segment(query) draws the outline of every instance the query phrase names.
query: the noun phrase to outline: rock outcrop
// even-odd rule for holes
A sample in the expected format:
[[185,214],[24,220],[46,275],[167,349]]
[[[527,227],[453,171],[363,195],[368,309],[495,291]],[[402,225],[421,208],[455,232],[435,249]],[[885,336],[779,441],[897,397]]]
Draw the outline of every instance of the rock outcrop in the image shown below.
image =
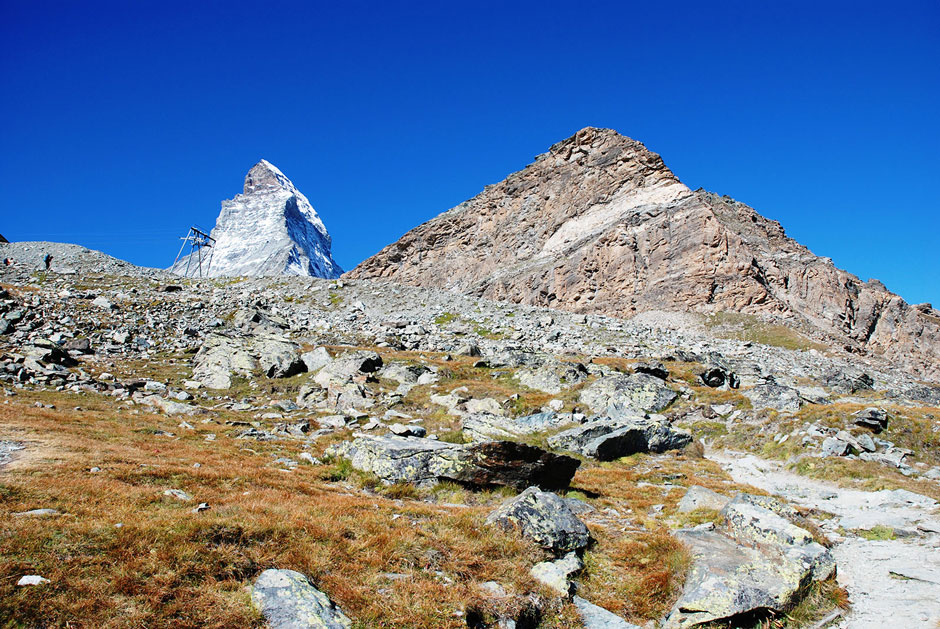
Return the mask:
[[[293,275],[332,278],[338,277],[343,271],[331,256],[331,238],[322,221],[308,200],[279,169],[265,160],[260,160],[248,173],[245,179],[243,194],[222,202],[222,210],[210,235],[216,240],[210,253],[203,253],[204,261],[211,252],[211,264],[203,263],[202,276],[262,276]],[[185,257],[175,263],[170,272],[192,276],[198,272],[194,262]]]
[[771,313],[807,323],[855,349],[883,355],[923,378],[940,379],[940,312],[926,304],[910,306],[876,280],[864,282],[787,237],[782,227],[744,204],[716,194],[690,190],[644,145],[608,129],[586,128],[537,157],[535,162],[466,202],[415,228],[349,273],[352,278],[384,278],[405,284],[443,288],[486,298],[553,307],[581,313],[597,313],[628,317],[647,310]]
[[547,452],[539,448],[509,441],[495,441],[464,445],[419,438],[361,436],[352,441],[330,447],[328,454],[348,458],[355,469],[374,474],[385,483],[411,483],[421,486],[433,485],[440,481],[453,481],[474,487],[507,486],[521,490],[534,485],[547,489],[562,489],[567,487],[580,463],[577,459]]

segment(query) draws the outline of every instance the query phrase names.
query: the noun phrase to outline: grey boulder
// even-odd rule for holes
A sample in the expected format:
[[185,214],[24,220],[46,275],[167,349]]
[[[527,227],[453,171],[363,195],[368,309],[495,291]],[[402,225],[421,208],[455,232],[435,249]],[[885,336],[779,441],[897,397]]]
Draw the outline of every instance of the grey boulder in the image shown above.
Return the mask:
[[698,485],[694,485],[689,487],[686,493],[679,502],[677,508],[677,512],[682,513],[686,513],[701,509],[721,510],[729,503],[730,499],[714,491]]
[[328,596],[313,586],[303,574],[292,570],[268,569],[261,573],[255,581],[251,591],[252,601],[264,616],[270,629],[347,629],[352,626],[352,621],[330,600]]
[[585,380],[588,376],[588,370],[581,364],[556,361],[533,369],[522,369],[517,372],[516,379],[524,386],[551,394],[557,394]]
[[506,501],[487,517],[486,523],[510,529],[518,529],[521,534],[545,548],[558,553],[566,553],[586,548],[591,542],[590,533],[582,521],[576,517],[563,499],[553,493],[541,491],[535,487],[530,487],[517,496]]
[[580,615],[585,629],[642,629],[637,625],[631,624],[615,614],[578,596],[574,596],[572,600]]
[[770,381],[764,384],[760,384],[742,393],[750,399],[754,409],[761,409],[765,408],[787,413],[795,413],[799,411],[801,406],[801,398],[798,390]]
[[356,351],[337,357],[319,371],[314,379],[320,385],[326,387],[331,384],[347,382],[358,376],[373,374],[382,367],[383,361],[379,353],[368,351]]
[[638,453],[653,452],[659,453],[674,449],[680,449],[692,442],[691,434],[673,428],[665,418],[647,418],[636,416],[621,416],[616,418],[602,417],[559,433],[549,438],[547,443],[553,448],[567,450],[588,457],[604,461],[608,461]]
[[645,373],[609,376],[600,379],[588,386],[580,395],[580,401],[597,413],[606,413],[611,406],[642,412],[657,412],[666,408],[678,397],[677,393],[666,385],[660,379]]
[[545,412],[514,419],[488,413],[478,413],[469,415],[463,418],[461,425],[464,435],[472,441],[517,440],[553,428],[572,422],[571,414],[560,414],[552,412]]
[[889,420],[887,412],[882,409],[873,407],[864,409],[856,413],[854,421],[856,425],[870,429],[877,434],[887,428]]
[[235,337],[218,334],[208,335],[194,358],[193,379],[210,389],[224,389],[232,387],[232,376],[249,376],[259,369],[268,377],[286,377],[305,372],[307,368],[299,353],[299,346],[283,336],[268,333],[255,336]]
[[777,501],[741,494],[722,509],[725,521],[716,531],[701,527],[679,530],[674,535],[691,549],[693,556],[693,565],[681,595],[665,624],[666,629],[691,627],[715,621],[732,619],[756,611],[785,611],[796,601],[808,584],[828,579],[835,571],[835,563],[829,551],[813,539],[809,532],[794,524],[783,516],[791,511]]
[[335,445],[328,450],[328,454],[348,458],[355,469],[373,473],[387,484],[410,483],[426,486],[442,481],[453,481],[479,487],[501,485],[522,489],[534,485],[549,489],[566,488],[581,462],[573,458],[547,452],[539,448],[509,441],[495,441],[464,445],[419,438],[383,437],[364,435],[350,442]]

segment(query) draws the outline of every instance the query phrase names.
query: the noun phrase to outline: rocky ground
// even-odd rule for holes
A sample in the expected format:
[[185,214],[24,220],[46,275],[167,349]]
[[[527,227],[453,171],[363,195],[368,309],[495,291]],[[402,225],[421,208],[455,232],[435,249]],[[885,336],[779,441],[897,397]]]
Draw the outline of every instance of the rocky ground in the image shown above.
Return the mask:
[[862,627],[878,616],[903,618],[906,627],[936,626],[937,568],[922,558],[936,553],[940,467],[940,390],[881,363],[864,361],[758,319],[649,316],[633,321],[493,302],[438,291],[373,282],[299,278],[182,280],[156,271],[87,265],[83,252],[60,251],[47,272],[41,258],[4,268],[0,277],[0,488],[5,529],[0,540],[0,619],[15,626],[290,626],[299,617],[318,616],[327,627],[822,626]]

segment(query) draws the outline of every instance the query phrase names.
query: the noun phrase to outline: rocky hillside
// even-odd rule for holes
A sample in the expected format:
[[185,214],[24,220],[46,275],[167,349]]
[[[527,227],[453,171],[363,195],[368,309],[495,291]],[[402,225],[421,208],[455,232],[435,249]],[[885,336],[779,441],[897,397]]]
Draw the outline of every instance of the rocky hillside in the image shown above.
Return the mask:
[[659,158],[641,144],[608,129],[586,128],[537,157],[535,162],[467,201],[414,229],[347,274],[351,278],[382,278],[405,284],[442,288],[492,299],[545,306],[577,312],[629,317],[650,310],[773,314],[817,330],[853,351],[880,354],[923,379],[940,379],[940,313],[928,304],[910,306],[875,280],[864,282],[787,237],[782,227],[741,202],[684,186]]
[[[210,235],[215,239],[209,270],[203,274],[209,277],[232,276],[261,276],[294,275],[330,278],[338,277],[343,271],[331,256],[331,238],[322,221],[308,200],[280,170],[266,160],[261,160],[248,173],[245,179],[243,194],[222,202],[222,210]],[[178,261],[170,270],[175,273],[193,276],[197,271],[197,266],[189,263],[188,257]]]
[[[935,627],[940,617],[940,429],[940,386],[926,385],[886,364],[835,351],[775,346],[595,314],[585,315],[384,282],[300,277],[183,279],[129,267],[119,274],[96,273],[101,258],[75,255],[67,272],[21,263],[0,267],[0,511],[8,534],[0,536],[0,626],[188,627],[625,628],[876,626],[889,616],[900,627]],[[31,255],[53,251],[48,243],[34,243]]]

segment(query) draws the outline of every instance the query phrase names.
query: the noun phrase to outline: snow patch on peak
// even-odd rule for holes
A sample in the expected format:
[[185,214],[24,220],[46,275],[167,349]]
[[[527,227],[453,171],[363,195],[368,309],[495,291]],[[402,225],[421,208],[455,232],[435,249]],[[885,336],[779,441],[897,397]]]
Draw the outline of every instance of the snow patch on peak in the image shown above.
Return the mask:
[[[216,241],[212,250],[203,254],[212,256],[207,276],[256,276],[297,275],[327,278],[337,278],[343,271],[331,256],[331,238],[322,221],[308,200],[278,168],[263,158],[246,175],[243,194],[222,202],[222,209],[211,235]],[[185,274],[188,260],[184,257],[170,269],[176,273]],[[189,265],[191,274],[197,266]]]

